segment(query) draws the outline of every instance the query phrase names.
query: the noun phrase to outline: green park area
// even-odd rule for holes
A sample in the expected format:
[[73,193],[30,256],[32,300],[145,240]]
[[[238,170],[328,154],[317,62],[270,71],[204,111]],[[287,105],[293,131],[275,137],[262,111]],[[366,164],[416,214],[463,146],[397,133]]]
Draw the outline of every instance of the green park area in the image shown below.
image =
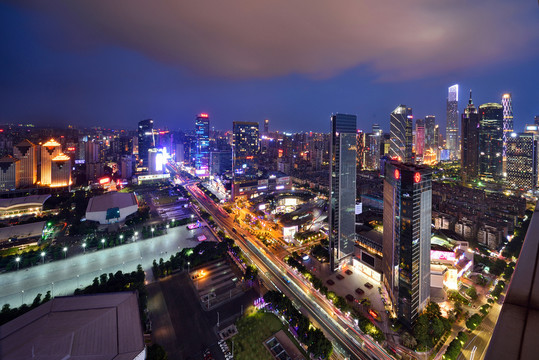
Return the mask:
[[[234,358],[239,360],[266,359],[271,360],[274,358],[265,347],[263,342],[280,330],[284,331],[302,353],[305,358],[309,358],[298,344],[296,340],[289,333],[286,326],[274,314],[270,313],[257,311],[253,309],[237,321],[236,325],[239,333],[231,339],[234,341]],[[229,349],[232,345],[231,340],[228,340]]]

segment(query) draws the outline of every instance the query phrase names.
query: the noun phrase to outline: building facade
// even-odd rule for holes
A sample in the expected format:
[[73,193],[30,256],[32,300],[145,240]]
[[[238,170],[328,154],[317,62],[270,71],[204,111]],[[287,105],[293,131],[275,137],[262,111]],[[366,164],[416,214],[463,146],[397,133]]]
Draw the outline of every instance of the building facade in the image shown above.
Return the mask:
[[432,193],[432,170],[426,167],[392,161],[386,164],[384,184],[383,235],[383,280],[397,316],[407,325],[411,327],[430,299],[430,264]]
[[210,133],[209,116],[205,113],[201,113],[196,117],[195,128],[196,143],[195,164],[195,173],[199,176],[209,176],[209,163],[210,159],[209,146],[209,131]]
[[495,103],[487,103],[479,106],[480,122],[479,149],[479,177],[485,181],[498,181],[502,179],[503,173],[503,109],[502,105]]
[[426,116],[425,117],[425,149],[430,149],[436,152],[437,142],[435,135],[435,116],[433,115],[428,115]]
[[417,119],[416,122],[416,140],[415,142],[416,156],[421,157],[423,156],[425,148],[425,121],[422,119]]
[[329,226],[330,260],[331,269],[335,270],[339,267],[341,260],[353,254],[354,250],[355,228],[356,179],[356,159],[357,155],[356,138],[356,125],[357,119],[356,115],[336,114],[331,116],[330,157],[330,193]]
[[406,105],[400,105],[390,114],[390,139],[391,143],[390,148],[390,158],[396,160],[406,163],[413,161],[412,146],[412,135],[413,121],[412,108],[406,107]]
[[450,159],[454,160],[458,158],[459,141],[458,138],[459,131],[458,126],[459,119],[458,106],[458,92],[459,88],[457,84],[449,87],[448,92],[446,115],[447,124],[446,131],[446,149],[448,149],[450,154]]
[[52,159],[51,170],[51,187],[57,187],[68,186],[72,184],[71,177],[71,161],[70,157],[62,153],[59,154],[59,155]]
[[506,153],[507,161],[507,175],[506,180],[509,185],[516,189],[529,190],[536,189],[538,177],[537,160],[537,138],[534,134],[526,133],[511,133],[507,140],[507,149]]
[[477,178],[479,169],[479,144],[480,122],[480,116],[473,103],[471,91],[470,92],[470,97],[468,106],[465,109],[461,121],[461,176],[463,183],[467,183]]
[[37,181],[37,166],[36,147],[33,143],[26,139],[25,139],[14,146],[13,151],[14,157],[20,160],[20,164],[19,169],[20,173],[19,178],[20,178],[19,187],[26,187],[33,186]]
[[153,119],[147,119],[139,122],[138,125],[138,153],[140,165],[143,167],[148,167],[148,150],[155,147],[155,142],[153,124]]
[[19,187],[20,175],[20,161],[12,156],[6,156],[0,159],[0,191],[6,191],[13,190]]
[[503,116],[503,153],[504,171],[505,173],[506,155],[508,137],[513,133],[513,115],[512,98],[511,93],[507,93],[502,96]]
[[61,154],[61,144],[55,140],[51,138],[50,140],[41,145],[41,185],[51,185],[52,181],[52,160],[56,157]]

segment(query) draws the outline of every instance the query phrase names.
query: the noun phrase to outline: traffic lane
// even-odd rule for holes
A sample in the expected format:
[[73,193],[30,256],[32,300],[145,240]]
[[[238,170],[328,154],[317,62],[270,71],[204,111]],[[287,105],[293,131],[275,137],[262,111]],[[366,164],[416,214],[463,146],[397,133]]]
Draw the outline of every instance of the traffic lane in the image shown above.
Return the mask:
[[86,253],[60,260],[35,266],[28,269],[5,273],[0,275],[0,287],[2,291],[0,297],[0,304],[9,304],[13,307],[25,302],[31,302],[38,293],[44,294],[49,290],[56,295],[66,295],[71,294],[78,287],[89,285],[96,276],[106,273],[121,271],[134,271],[139,263],[146,272],[150,271],[154,259],[158,261],[160,257],[167,259],[173,254],[186,247],[195,247],[199,242],[195,237],[203,233],[209,239],[213,239],[213,235],[202,229],[192,232],[183,227],[168,229],[168,234],[134,242],[111,248]]

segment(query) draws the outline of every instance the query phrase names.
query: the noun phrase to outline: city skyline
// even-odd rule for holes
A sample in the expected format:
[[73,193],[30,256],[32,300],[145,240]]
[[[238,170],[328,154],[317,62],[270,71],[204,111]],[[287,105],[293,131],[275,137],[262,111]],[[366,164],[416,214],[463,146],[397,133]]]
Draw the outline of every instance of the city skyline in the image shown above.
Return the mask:
[[[110,12],[123,11],[133,15],[132,21],[121,25],[145,28],[146,20],[156,26],[155,32],[146,31],[141,40],[133,41],[107,17],[102,23],[111,25],[110,33],[95,22],[93,12],[84,13],[85,4],[63,7],[53,4],[45,9],[36,4],[24,6],[4,4],[1,11],[6,64],[2,71],[0,123],[71,124],[79,126],[90,123],[107,128],[112,122],[121,128],[133,129],[138,121],[150,118],[171,129],[186,128],[196,113],[209,113],[216,129],[229,129],[233,121],[271,121],[272,128],[290,132],[305,131],[325,131],[327,115],[339,112],[357,114],[358,128],[365,129],[378,122],[388,132],[387,114],[402,102],[414,108],[417,119],[434,114],[445,132],[446,88],[457,82],[462,92],[473,89],[476,103],[499,102],[503,93],[512,92],[515,130],[519,131],[539,113],[534,85],[539,79],[535,68],[539,52],[534,44],[539,32],[530,18],[539,11],[536,5],[522,2],[488,7],[492,18],[483,21],[488,31],[476,31],[480,25],[465,20],[470,16],[476,18],[484,10],[480,5],[456,4],[437,9],[429,7],[415,16],[416,20],[430,20],[407,33],[418,41],[396,47],[402,52],[398,62],[392,60],[393,56],[362,36],[348,34],[344,28],[355,25],[360,32],[364,25],[349,24],[346,9],[338,7],[328,14],[328,18],[343,17],[343,24],[326,34],[329,40],[340,40],[332,48],[338,51],[345,47],[342,40],[353,40],[364,50],[344,51],[343,60],[332,58],[321,64],[306,55],[319,56],[327,41],[300,43],[289,44],[297,38],[282,40],[282,51],[291,56],[281,56],[273,63],[262,61],[257,51],[245,52],[247,38],[233,31],[226,43],[243,51],[242,61],[224,61],[216,66],[213,59],[217,53],[226,60],[237,59],[238,53],[228,54],[214,43],[223,37],[215,28],[228,25],[241,15],[244,22],[251,24],[258,17],[248,18],[245,13],[218,18],[214,10],[202,15],[199,8],[188,8],[180,17],[189,14],[222,23],[208,29],[208,34],[192,44],[183,35],[181,25],[172,24],[172,33],[178,37],[178,50],[162,26],[140,14],[142,7],[127,7],[120,3]],[[504,17],[507,5],[522,18],[517,27],[500,29],[496,25],[496,20]],[[255,27],[252,36],[263,36],[263,46],[274,39],[267,35],[267,22],[284,15],[272,10],[260,28]],[[324,24],[325,9],[321,6],[308,11],[313,20]],[[384,12],[395,11],[377,4],[373,18],[387,22]],[[423,39],[418,35],[430,24],[434,40]],[[443,21],[433,28],[434,20],[444,19],[448,15],[454,15],[457,26]],[[306,24],[289,25],[289,31],[305,34]],[[372,37],[392,43],[392,30]],[[154,10],[159,14],[177,7],[164,4]],[[496,43],[505,37],[504,46],[493,49],[485,43]],[[410,11],[420,4],[405,6],[397,3],[399,10]],[[351,13],[362,10],[362,6],[349,4]],[[488,49],[501,56],[484,56]],[[256,7],[250,10],[256,15],[263,11]],[[466,104],[460,101],[458,108],[461,112]],[[454,57],[460,52],[466,52],[468,56]],[[193,47],[192,52],[186,53],[181,49]],[[171,20],[166,15],[163,26]]]

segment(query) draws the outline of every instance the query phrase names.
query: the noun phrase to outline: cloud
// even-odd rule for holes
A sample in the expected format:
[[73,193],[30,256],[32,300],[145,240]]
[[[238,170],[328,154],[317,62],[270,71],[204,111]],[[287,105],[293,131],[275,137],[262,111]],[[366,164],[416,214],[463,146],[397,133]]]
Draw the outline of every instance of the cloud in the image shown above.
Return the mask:
[[326,78],[360,66],[372,72],[379,81],[399,81],[423,77],[433,74],[504,62],[537,55],[539,35],[539,25],[532,15],[537,9],[532,2],[519,1],[485,0],[466,1],[462,0],[385,0],[334,0],[236,0],[167,0],[153,1],[137,0],[91,1],[26,1],[23,5],[47,16],[63,34],[63,41],[55,46],[81,50],[87,46],[114,45],[137,51],[157,61],[185,68],[198,74],[243,79],[272,77],[298,74],[314,78]]

